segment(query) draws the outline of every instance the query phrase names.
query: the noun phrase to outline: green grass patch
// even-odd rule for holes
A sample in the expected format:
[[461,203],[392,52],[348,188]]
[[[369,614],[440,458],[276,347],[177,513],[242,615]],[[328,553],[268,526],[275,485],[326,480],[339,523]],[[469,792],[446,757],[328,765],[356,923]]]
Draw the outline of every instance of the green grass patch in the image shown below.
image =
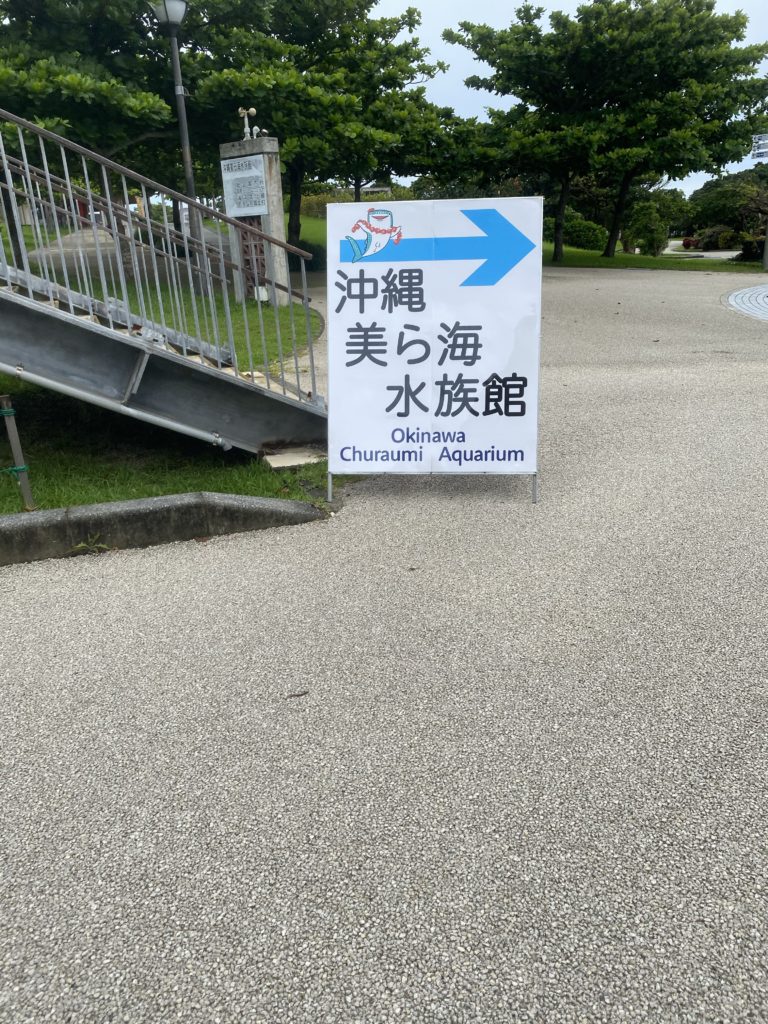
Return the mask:
[[[10,393],[34,497],[39,508],[52,508],[197,491],[206,491],[303,500],[321,504],[326,488],[327,462],[291,470],[276,471],[253,455],[234,450],[225,452],[199,441],[0,375],[0,394]],[[0,515],[22,511],[18,485],[10,474],[0,474]],[[0,468],[13,464],[4,428],[0,423]]]
[[[307,349],[305,313],[302,303],[275,307],[267,302],[258,303],[253,297],[245,303],[235,301],[230,297],[228,309],[238,366],[241,372],[249,370],[252,364],[257,370],[267,362],[273,373],[278,368],[281,354],[288,374],[292,372],[294,343],[299,354]],[[220,344],[226,340],[227,320],[227,303],[222,292],[218,291],[211,301],[194,295],[187,289],[180,291],[165,285],[159,290],[168,323],[170,310],[174,311],[174,323],[182,324],[185,320],[188,333],[195,336],[199,327],[201,337],[213,344],[216,338],[213,328],[214,321],[219,322]],[[322,328],[322,319],[316,311],[310,309],[310,329],[313,340],[319,336]],[[135,286],[128,285],[129,303],[132,309],[139,309]],[[179,305],[183,312],[182,320],[177,319]],[[159,319],[159,304],[153,312]]]
[[[266,362],[272,374],[279,371],[281,354],[287,375],[292,375],[294,345],[299,356],[307,350],[307,332],[303,303],[296,301],[284,306],[274,306],[268,301],[259,302],[251,296],[245,303],[236,301],[230,289],[227,298],[220,287],[209,297],[192,291],[185,282],[179,287],[167,282],[145,284],[142,294],[147,319],[193,338],[198,337],[212,345],[226,346],[230,322],[239,372],[262,369]],[[142,320],[140,296],[135,281],[126,280],[127,305],[138,321]],[[322,317],[310,308],[310,331],[313,341],[322,331]],[[98,280],[93,282],[93,298],[104,302],[105,293]],[[116,288],[108,287],[107,295],[122,301],[124,296],[118,282]]]
[[621,253],[617,252],[613,258],[603,257],[599,252],[565,247],[563,263],[552,264],[553,244],[546,241],[543,246],[543,263],[557,266],[602,269],[629,269],[672,270],[703,272],[757,273],[762,272],[762,264],[737,262],[725,259],[680,256],[673,254],[654,257]]
[[[25,247],[28,252],[35,249],[37,245],[37,241],[32,227],[27,225],[22,225],[22,234]],[[0,239],[4,243],[8,243],[9,237],[7,226],[4,224],[0,224]],[[52,238],[55,243],[55,232],[51,232]],[[62,235],[68,232],[62,231]]]
[[[319,245],[325,247],[327,242],[327,221],[322,218],[301,215],[301,240],[315,245]],[[287,228],[287,216],[286,218],[286,230]]]

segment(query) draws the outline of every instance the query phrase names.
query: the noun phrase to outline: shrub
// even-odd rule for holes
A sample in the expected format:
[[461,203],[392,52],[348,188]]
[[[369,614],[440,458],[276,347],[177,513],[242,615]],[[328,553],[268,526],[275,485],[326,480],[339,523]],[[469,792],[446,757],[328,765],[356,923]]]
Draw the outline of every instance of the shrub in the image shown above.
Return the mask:
[[652,199],[637,204],[633,211],[632,217],[627,227],[627,232],[630,237],[635,239],[643,255],[659,256],[664,250],[668,241],[668,232],[667,227],[661,217],[656,203]]
[[742,244],[741,253],[735,258],[739,261],[750,262],[759,262],[762,260],[765,241],[765,236],[756,236],[745,234],[742,239]]
[[[573,210],[568,209],[566,212],[564,228],[564,244],[577,248],[593,250],[602,250],[605,246],[608,236],[607,230],[601,226],[584,218]],[[550,242],[554,240],[554,229],[555,221],[554,217],[545,217],[543,224],[543,239]]]
[[721,224],[706,228],[699,233],[700,248],[704,251],[714,251],[721,248],[719,241],[721,235],[726,232],[734,233],[728,225]]
[[312,195],[302,196],[301,211],[303,215],[325,219],[326,217],[326,208],[329,203],[350,203],[354,201],[353,197],[350,193],[344,191],[328,192]]
[[718,249],[723,250],[732,250],[740,247],[741,243],[741,234],[733,230],[728,230],[720,233],[718,237]]
[[566,219],[564,230],[564,238],[565,244],[581,249],[602,251],[608,241],[608,231],[600,225],[582,218]]
[[700,245],[700,241],[698,238],[689,236],[683,238],[682,244],[684,249],[688,250],[693,249],[698,249]]
[[[308,262],[306,268],[308,272],[323,271],[327,269],[327,251],[325,246],[300,240],[299,248],[311,253],[313,258]],[[289,269],[297,272],[300,268],[300,257],[290,252],[288,256]]]

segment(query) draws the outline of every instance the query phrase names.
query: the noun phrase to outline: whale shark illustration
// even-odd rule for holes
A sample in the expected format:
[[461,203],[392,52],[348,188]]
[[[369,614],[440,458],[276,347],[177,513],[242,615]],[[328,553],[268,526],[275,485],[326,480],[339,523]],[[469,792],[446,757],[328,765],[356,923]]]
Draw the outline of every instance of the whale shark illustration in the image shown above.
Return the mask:
[[394,219],[391,210],[372,208],[368,210],[367,219],[359,219],[346,237],[350,244],[353,254],[353,263],[378,253],[388,245],[391,240],[395,245],[402,239],[402,231],[400,226],[394,226]]

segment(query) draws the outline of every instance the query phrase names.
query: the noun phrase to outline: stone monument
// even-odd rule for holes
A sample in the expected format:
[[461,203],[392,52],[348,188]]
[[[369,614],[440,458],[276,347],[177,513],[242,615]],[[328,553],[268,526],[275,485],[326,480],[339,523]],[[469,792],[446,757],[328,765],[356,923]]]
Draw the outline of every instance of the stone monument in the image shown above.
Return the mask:
[[[226,214],[282,242],[286,241],[278,140],[262,132],[248,120],[256,115],[255,108],[237,111],[244,120],[245,132],[243,140],[219,145]],[[244,286],[249,296],[287,306],[290,300],[290,282],[286,251],[281,247],[267,243],[254,246],[247,234],[230,227],[230,250],[233,262],[240,270],[234,274],[236,299],[242,300]]]

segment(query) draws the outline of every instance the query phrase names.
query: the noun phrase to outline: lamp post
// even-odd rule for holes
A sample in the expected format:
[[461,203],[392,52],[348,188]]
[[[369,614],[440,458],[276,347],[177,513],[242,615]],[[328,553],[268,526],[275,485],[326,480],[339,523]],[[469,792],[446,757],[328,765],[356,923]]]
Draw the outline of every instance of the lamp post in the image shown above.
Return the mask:
[[178,32],[187,10],[187,0],[162,0],[152,6],[155,16],[161,27],[168,33],[170,40],[172,65],[184,171],[186,194],[195,200],[196,194],[186,114],[184,87],[182,81],[178,41]]

